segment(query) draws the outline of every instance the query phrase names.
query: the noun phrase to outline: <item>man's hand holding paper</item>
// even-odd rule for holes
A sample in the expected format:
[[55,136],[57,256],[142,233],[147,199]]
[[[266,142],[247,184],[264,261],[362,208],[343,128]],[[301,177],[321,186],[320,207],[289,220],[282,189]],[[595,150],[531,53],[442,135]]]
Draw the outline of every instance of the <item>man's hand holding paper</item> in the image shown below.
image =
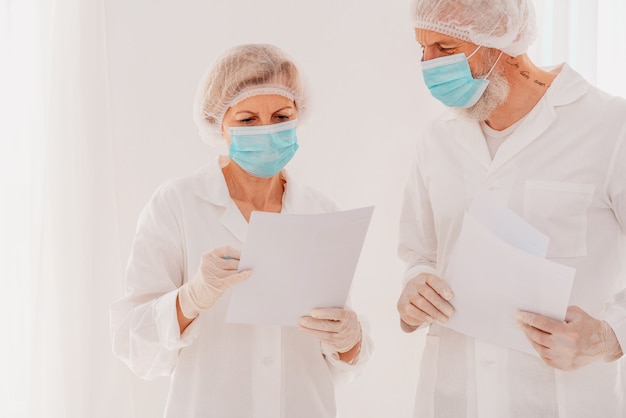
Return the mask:
[[[431,322],[429,318],[437,320],[442,325],[484,341],[531,353],[537,353],[516,322],[515,315],[520,310],[531,312],[538,317],[544,317],[563,322],[571,291],[575,270],[544,258],[547,249],[548,239],[498,200],[489,192],[485,190],[479,193],[465,216],[461,232],[443,278],[430,278],[429,282],[437,282],[449,285],[455,297],[448,299],[436,292],[429,292],[424,281],[419,276],[408,283],[405,289],[408,295],[414,295],[412,303],[404,303],[402,319],[410,325],[419,325],[419,320],[415,321],[415,309],[427,312],[434,307],[440,306],[432,315],[422,316],[422,322]],[[454,315],[446,307],[442,300],[449,303],[454,309]],[[417,286],[417,291],[408,288]]]

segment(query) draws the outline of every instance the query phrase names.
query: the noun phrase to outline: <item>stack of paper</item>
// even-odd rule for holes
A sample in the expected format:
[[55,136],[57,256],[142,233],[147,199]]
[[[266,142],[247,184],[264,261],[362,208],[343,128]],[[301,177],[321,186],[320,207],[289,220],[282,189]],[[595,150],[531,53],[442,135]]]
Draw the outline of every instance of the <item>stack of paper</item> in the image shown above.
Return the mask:
[[452,303],[456,312],[444,326],[484,341],[535,354],[537,354],[517,325],[513,315],[518,310],[533,312],[560,321],[564,320],[576,270],[545,259],[549,239],[508,208],[485,189],[479,193],[464,218],[462,229],[444,276],[454,292]]

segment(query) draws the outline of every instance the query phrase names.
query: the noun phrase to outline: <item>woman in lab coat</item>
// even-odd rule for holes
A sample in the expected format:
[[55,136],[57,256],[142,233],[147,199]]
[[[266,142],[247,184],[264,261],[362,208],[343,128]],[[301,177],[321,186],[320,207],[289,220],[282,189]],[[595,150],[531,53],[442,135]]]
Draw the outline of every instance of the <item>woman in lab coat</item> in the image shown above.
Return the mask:
[[231,288],[254,272],[238,270],[240,250],[245,239],[251,212],[318,213],[334,211],[336,206],[321,194],[294,181],[283,168],[298,148],[295,132],[298,118],[306,107],[303,86],[297,66],[281,50],[271,45],[252,44],[233,47],[221,56],[203,79],[197,94],[194,117],[204,140],[215,134],[230,148],[229,156],[220,156],[191,176],[167,182],[159,188],[141,214],[126,274],[126,296],[111,307],[113,350],[138,376],[148,379],[165,375],[172,376],[165,417],[304,417],[319,418],[335,416],[334,382],[351,379],[363,367],[371,347],[356,314],[349,309],[328,308],[315,310],[300,320],[300,329],[224,323]]

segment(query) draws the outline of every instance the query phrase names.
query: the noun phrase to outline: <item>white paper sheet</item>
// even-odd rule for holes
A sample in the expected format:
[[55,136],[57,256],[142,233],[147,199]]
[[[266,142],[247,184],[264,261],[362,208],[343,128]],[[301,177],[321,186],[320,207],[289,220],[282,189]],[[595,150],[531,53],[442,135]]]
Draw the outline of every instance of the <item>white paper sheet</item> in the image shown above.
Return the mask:
[[469,208],[469,213],[478,221],[497,237],[503,241],[523,251],[542,257],[546,256],[549,243],[549,238],[530,224],[496,197],[492,192],[485,188],[481,188],[477,193],[472,203]]
[[310,314],[311,309],[318,307],[344,307],[374,208],[366,207],[342,212],[305,215],[300,215],[253,212],[239,266],[241,270],[250,269],[254,272],[249,279],[234,286],[225,322],[234,323],[297,326],[299,317]]
[[498,238],[470,214],[466,213],[462,229],[448,267],[444,275],[454,293],[453,305],[456,312],[444,326],[474,337],[480,340],[531,353],[537,355],[535,351],[527,340],[522,330],[518,328],[513,316],[516,310],[529,311],[562,321],[565,316],[576,269],[558,264],[514,247]]

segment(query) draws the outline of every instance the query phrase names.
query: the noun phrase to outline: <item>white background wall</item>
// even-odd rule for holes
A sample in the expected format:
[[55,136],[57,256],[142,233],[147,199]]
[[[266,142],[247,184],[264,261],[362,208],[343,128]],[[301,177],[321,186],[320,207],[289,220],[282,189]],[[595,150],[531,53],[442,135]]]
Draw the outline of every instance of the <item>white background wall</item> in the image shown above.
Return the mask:
[[[408,0],[390,2],[345,0],[341,1],[247,0],[108,0],[106,13],[108,53],[122,257],[127,260],[138,214],[158,185],[166,179],[191,173],[211,159],[211,150],[200,141],[190,113],[198,80],[219,53],[238,43],[265,42],[276,44],[291,55],[304,71],[312,94],[309,118],[299,130],[300,149],[287,168],[308,184],[327,193],[344,209],[375,204],[375,212],[355,277],[352,298],[355,310],[369,319],[377,349],[364,375],[356,382],[338,390],[339,417],[410,417],[423,337],[401,333],[396,308],[403,267],[396,255],[397,223],[411,148],[415,135],[440,108],[423,87],[419,68],[420,50],[413,37]],[[168,382],[167,378],[147,383],[131,376],[137,417],[161,417]]]

